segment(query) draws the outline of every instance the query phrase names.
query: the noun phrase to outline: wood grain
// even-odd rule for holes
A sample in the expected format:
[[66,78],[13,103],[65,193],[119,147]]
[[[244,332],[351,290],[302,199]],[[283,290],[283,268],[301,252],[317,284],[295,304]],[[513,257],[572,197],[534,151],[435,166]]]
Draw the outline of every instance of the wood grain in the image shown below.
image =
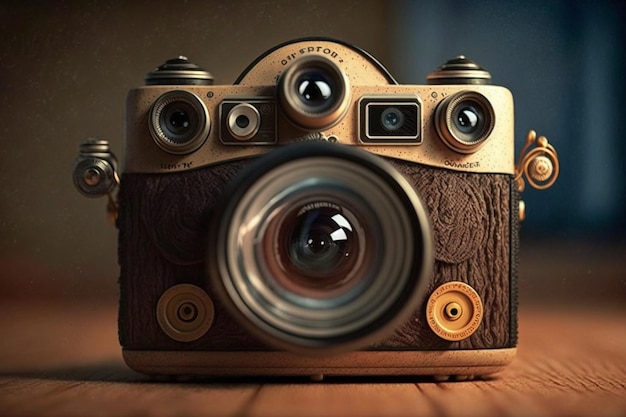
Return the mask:
[[286,416],[490,416],[571,416],[582,415],[605,416],[626,416],[626,322],[624,309],[523,309],[520,318],[520,341],[518,357],[506,371],[491,380],[437,383],[429,379],[401,378],[337,378],[315,383],[304,379],[237,379],[182,382],[155,381],[129,370],[122,362],[116,334],[116,305],[112,302],[79,307],[5,302],[0,307],[0,415],[5,416]]

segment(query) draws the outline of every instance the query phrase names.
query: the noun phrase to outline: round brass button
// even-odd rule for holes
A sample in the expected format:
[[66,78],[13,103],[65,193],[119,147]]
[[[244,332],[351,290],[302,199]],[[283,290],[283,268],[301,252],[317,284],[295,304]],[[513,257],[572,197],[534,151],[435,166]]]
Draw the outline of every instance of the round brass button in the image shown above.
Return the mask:
[[442,285],[435,289],[429,298],[426,307],[426,313],[428,324],[433,332],[443,339],[451,341],[456,341],[464,339],[472,335],[477,329],[482,321],[483,313],[482,301],[476,291],[470,286],[462,282],[453,281]]
[[209,296],[200,288],[196,286],[188,284],[180,284],[170,288],[162,294],[158,302],[156,314],[158,322],[162,330],[172,339],[183,342],[188,342],[196,340],[203,336],[210,328],[213,322],[214,314],[214,306]]

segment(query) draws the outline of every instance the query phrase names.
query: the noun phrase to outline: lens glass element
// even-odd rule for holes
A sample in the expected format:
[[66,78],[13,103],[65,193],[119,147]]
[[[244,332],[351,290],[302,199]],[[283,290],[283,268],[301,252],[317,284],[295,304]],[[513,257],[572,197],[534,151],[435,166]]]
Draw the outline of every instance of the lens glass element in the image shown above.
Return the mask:
[[168,105],[163,109],[161,123],[161,128],[168,136],[172,142],[179,143],[184,143],[193,137],[199,119],[195,116],[193,108],[185,102],[175,102]]
[[312,70],[301,75],[296,82],[299,98],[305,104],[309,106],[322,109],[326,107],[333,94],[333,90],[332,81],[323,73],[316,70]]
[[391,107],[384,110],[381,115],[381,123],[383,127],[389,131],[395,131],[399,129],[402,125],[404,121],[404,117],[402,112],[397,108]]
[[476,109],[476,107],[472,105],[468,105],[459,109],[455,119],[455,124],[458,130],[466,134],[470,134],[475,131],[476,131],[482,121],[482,116],[480,111]]
[[355,285],[369,281],[368,272],[379,248],[376,237],[382,235],[376,216],[361,197],[337,182],[325,180],[319,181],[304,179],[294,187],[289,187],[284,191],[279,191],[271,208],[266,208],[267,226],[259,237],[261,245],[257,249],[260,256],[257,260],[268,273],[267,277],[275,283],[275,288],[282,296],[315,299],[332,307],[337,301],[333,298],[350,293]]
[[235,120],[235,123],[239,128],[244,129],[248,127],[250,123],[248,116],[242,114],[242,115],[237,116]]
[[291,280],[304,288],[321,289],[331,289],[344,284],[354,266],[359,253],[360,246],[355,223],[356,219],[344,209],[329,202],[318,202],[296,207],[286,217],[279,228],[277,246],[279,253],[279,265],[282,270]]

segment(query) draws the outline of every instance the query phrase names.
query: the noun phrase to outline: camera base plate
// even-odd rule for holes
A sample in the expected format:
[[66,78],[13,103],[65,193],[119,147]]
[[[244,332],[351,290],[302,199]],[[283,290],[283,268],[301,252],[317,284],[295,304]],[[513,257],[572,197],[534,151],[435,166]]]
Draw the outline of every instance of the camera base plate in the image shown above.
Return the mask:
[[123,349],[123,357],[129,367],[140,373],[157,376],[198,376],[221,377],[244,376],[307,376],[318,381],[327,376],[434,376],[437,381],[456,380],[465,380],[478,376],[485,376],[502,371],[514,359],[516,348],[496,349],[433,351],[360,351],[327,357],[302,356],[282,351],[234,351],[229,352],[217,351],[152,351]]

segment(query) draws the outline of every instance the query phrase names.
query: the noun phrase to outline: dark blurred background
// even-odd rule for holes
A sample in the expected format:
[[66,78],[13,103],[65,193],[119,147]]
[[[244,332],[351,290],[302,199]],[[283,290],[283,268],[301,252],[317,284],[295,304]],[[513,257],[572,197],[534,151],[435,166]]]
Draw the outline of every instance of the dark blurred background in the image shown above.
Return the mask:
[[17,298],[27,294],[70,299],[117,295],[116,231],[105,222],[104,200],[87,200],[75,192],[70,176],[80,140],[92,136],[108,139],[121,159],[125,96],[128,90],[141,84],[145,73],[169,58],[184,54],[213,73],[217,83],[231,83],[254,58],[277,43],[302,36],[331,36],[365,48],[387,66],[401,83],[425,84],[425,75],[448,59],[463,53],[491,71],[494,83],[510,88],[516,103],[516,153],[522,147],[529,128],[547,137],[558,148],[562,173],[554,188],[543,192],[526,189],[527,219],[523,225],[521,285],[525,298],[568,300],[572,292],[592,301],[626,301],[626,165],[622,161],[626,146],[622,136],[626,34],[626,1],[505,1],[487,0],[463,1],[175,1],[21,1],[0,4],[0,233],[0,294]]

